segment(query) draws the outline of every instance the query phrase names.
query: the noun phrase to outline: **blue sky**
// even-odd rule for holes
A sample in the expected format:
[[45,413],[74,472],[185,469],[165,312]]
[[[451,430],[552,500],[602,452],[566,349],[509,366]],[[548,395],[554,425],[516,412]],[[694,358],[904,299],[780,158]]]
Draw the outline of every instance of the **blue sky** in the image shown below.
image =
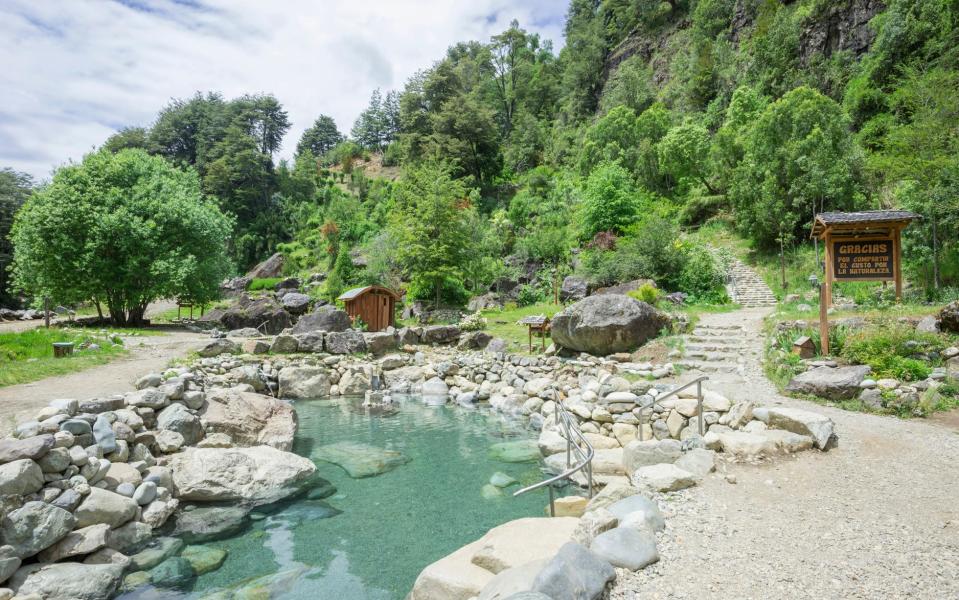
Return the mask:
[[3,0],[0,4],[0,90],[5,91],[0,107],[0,167],[12,167],[44,180],[56,166],[79,159],[122,126],[149,125],[158,110],[172,98],[189,96],[198,90],[215,90],[231,98],[245,93],[272,92],[286,106],[293,124],[280,157],[289,157],[302,130],[320,113],[332,115],[345,133],[376,87],[399,90],[409,76],[441,57],[448,46],[460,40],[487,40],[507,27],[512,18],[560,47],[567,0],[89,0]]

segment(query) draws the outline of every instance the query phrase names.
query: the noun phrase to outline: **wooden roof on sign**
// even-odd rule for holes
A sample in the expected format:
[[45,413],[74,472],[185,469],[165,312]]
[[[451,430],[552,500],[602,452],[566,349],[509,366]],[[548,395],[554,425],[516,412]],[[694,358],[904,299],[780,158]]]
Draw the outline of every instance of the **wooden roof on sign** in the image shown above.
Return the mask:
[[337,298],[344,301],[352,300],[369,292],[376,291],[391,295],[394,299],[398,300],[402,297],[398,293],[388,288],[380,286],[371,285],[350,289]]
[[536,326],[541,326],[549,320],[545,315],[536,315],[532,316],[529,316],[522,319],[516,323],[521,324]]
[[834,231],[866,231],[897,226],[904,226],[913,220],[921,218],[918,214],[909,211],[899,210],[874,210],[870,211],[844,212],[830,212],[820,213],[815,216],[811,237],[821,237],[827,229]]

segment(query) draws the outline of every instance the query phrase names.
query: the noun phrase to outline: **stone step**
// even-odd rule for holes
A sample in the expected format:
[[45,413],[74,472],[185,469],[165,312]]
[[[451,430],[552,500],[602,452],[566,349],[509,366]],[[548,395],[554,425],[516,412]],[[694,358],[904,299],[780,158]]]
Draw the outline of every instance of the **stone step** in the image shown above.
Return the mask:
[[746,350],[747,346],[743,344],[741,345],[713,344],[703,343],[690,343],[684,345],[685,355],[689,356],[694,352],[723,352],[736,354]]
[[742,355],[741,353],[735,353],[714,351],[692,350],[687,350],[684,354],[684,358],[691,359],[697,359],[712,362],[718,362],[737,363]]
[[688,360],[677,361],[674,365],[686,369],[693,369],[705,372],[736,373],[740,372],[740,366],[726,363],[713,363],[704,361]]

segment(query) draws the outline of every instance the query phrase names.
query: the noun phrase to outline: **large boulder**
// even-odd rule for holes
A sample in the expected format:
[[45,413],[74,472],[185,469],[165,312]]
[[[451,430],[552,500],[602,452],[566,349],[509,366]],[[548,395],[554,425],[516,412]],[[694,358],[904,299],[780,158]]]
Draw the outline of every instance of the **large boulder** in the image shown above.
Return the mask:
[[169,458],[177,497],[182,500],[200,502],[218,502],[240,501],[260,504],[272,502],[286,497],[296,492],[298,486],[315,472],[316,466],[308,459],[267,446],[258,446],[247,448],[190,448]]
[[275,335],[292,325],[290,315],[272,296],[265,296],[254,299],[247,296],[241,296],[234,305],[224,309],[215,309],[206,314],[200,321],[215,323],[227,330],[234,330],[248,328],[255,328],[264,334]]
[[588,294],[588,284],[585,279],[571,275],[564,278],[560,292],[560,301],[579,301],[585,298]]
[[282,253],[275,253],[265,260],[255,266],[247,273],[247,277],[253,279],[274,278],[279,277],[282,273],[284,262],[284,257]]
[[57,542],[69,533],[77,522],[74,516],[68,511],[40,501],[31,501],[6,515],[0,523],[0,539],[4,545],[12,547],[12,554],[19,558],[26,558],[34,555]]
[[0,442],[0,464],[3,464],[23,459],[38,460],[44,456],[54,446],[55,440],[53,435],[46,434],[22,439],[5,439]]
[[541,593],[554,600],[595,600],[602,595],[608,583],[616,578],[615,569],[607,562],[585,547],[575,542],[569,542],[562,547],[557,554],[536,577],[532,591]]
[[616,294],[590,296],[568,307],[553,317],[552,326],[552,340],[558,345],[568,349],[598,355],[605,355],[633,350],[659,334],[669,323],[668,317],[651,306],[624,295]]
[[494,577],[493,573],[472,563],[471,559],[482,543],[478,540],[427,566],[418,576],[409,595],[408,600],[469,600],[479,595]]
[[555,518],[522,518],[511,521],[492,529],[481,538],[479,547],[471,559],[473,563],[495,574],[510,568],[519,566],[531,560],[552,558],[564,544],[570,541],[579,521],[576,517],[557,517]]
[[594,539],[590,547],[591,551],[614,566],[634,571],[642,568],[659,560],[659,556],[654,533],[648,530],[626,527],[619,527],[600,534]]
[[959,333],[959,300],[957,300],[944,307],[940,312],[938,316],[940,330],[946,332]]
[[0,496],[16,496],[29,494],[40,490],[44,484],[44,476],[41,467],[31,459],[21,459],[0,465]]
[[284,398],[301,399],[306,399],[322,397],[330,394],[331,383],[328,370],[322,367],[314,366],[291,366],[282,368],[278,373],[279,389],[279,395]]
[[786,387],[786,392],[808,394],[831,400],[841,400],[855,398],[861,390],[859,384],[872,372],[868,364],[835,368],[827,367],[820,367],[809,370],[794,377]]
[[812,437],[818,449],[825,449],[834,430],[834,425],[831,419],[820,414],[799,409],[779,407],[770,407],[754,411],[754,415],[771,427],[788,431],[793,433]]
[[349,316],[346,312],[331,305],[326,305],[318,307],[314,312],[300,317],[293,329],[293,333],[305,333],[314,331],[335,332],[341,332],[351,328],[352,323]]
[[308,311],[312,298],[308,295],[297,292],[288,292],[282,296],[281,303],[286,310],[292,314],[302,314]]
[[124,567],[117,564],[87,564],[66,562],[49,564],[32,564],[17,571],[8,584],[19,597],[41,598],[45,600],[107,600],[112,597],[120,583]]
[[196,444],[204,435],[204,431],[199,418],[182,404],[178,403],[174,403],[160,411],[157,417],[157,428],[161,430],[173,431],[183,436],[185,443],[189,445]]
[[109,491],[95,487],[92,487],[89,493],[74,513],[77,521],[76,526],[80,528],[98,524],[105,523],[115,528],[125,524],[136,516],[138,508],[137,502],[131,498]]
[[357,330],[349,329],[339,332],[333,332],[326,334],[324,343],[326,351],[332,354],[353,354],[367,351],[367,344],[363,333]]
[[595,295],[620,294],[626,294],[629,292],[637,290],[645,285],[649,285],[655,288],[656,286],[655,282],[650,279],[638,279],[607,287],[598,288],[592,293]]
[[455,325],[432,325],[424,328],[422,333],[421,338],[423,344],[448,344],[455,343],[459,338],[461,334],[461,330]]
[[229,435],[234,444],[245,446],[266,445],[280,450],[291,451],[297,427],[297,415],[289,403],[261,394],[220,388],[211,390],[207,397],[207,404],[201,416],[210,433],[223,433]]

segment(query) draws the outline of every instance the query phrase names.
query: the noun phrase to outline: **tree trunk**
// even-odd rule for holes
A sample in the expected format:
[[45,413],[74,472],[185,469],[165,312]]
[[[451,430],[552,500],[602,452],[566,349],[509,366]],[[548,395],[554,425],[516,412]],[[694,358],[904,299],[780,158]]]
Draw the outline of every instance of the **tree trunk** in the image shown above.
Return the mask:
[[934,289],[939,290],[941,285],[940,278],[939,252],[938,231],[938,220],[934,210],[933,212],[932,219],[932,231],[933,269]]

